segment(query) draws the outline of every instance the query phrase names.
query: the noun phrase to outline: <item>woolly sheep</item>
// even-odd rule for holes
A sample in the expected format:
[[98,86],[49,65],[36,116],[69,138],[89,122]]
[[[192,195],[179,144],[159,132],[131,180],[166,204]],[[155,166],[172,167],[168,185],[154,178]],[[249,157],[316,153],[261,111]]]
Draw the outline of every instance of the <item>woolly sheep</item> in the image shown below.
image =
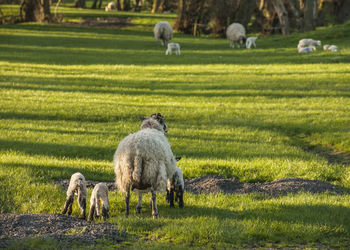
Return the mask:
[[167,42],[171,40],[173,36],[173,30],[171,26],[168,22],[164,21],[161,21],[156,24],[154,28],[154,36],[157,41],[159,41],[162,46],[165,46]]
[[[321,42],[320,40],[306,39],[301,39],[298,44],[298,49],[300,48],[312,46],[321,46]],[[315,47],[314,47],[315,49],[317,48]]]
[[[92,192],[90,200],[90,205],[89,218],[88,216],[89,221],[93,221],[94,217],[99,217],[100,215],[100,211],[103,218],[105,220],[110,217],[109,216],[109,205],[108,192],[108,188],[106,184],[104,183],[100,183],[96,184]],[[102,203],[102,207],[101,209],[101,205]]]
[[72,208],[74,197],[74,195],[77,195],[78,204],[81,210],[81,218],[85,219],[86,217],[86,203],[87,193],[85,177],[80,173],[78,172],[74,174],[71,177],[67,192],[67,196],[66,200],[62,214],[66,214],[68,210],[68,215],[70,216],[72,212]]
[[180,55],[181,54],[180,50],[180,46],[179,43],[169,43],[166,51],[166,55],[172,54],[172,51],[175,51],[176,55]]
[[237,47],[240,48],[240,45],[245,45],[246,41],[246,33],[245,29],[243,25],[238,23],[231,23],[233,24],[229,25],[226,31],[226,36],[227,38],[230,42],[230,47],[234,48],[234,43],[237,43]]
[[298,48],[298,53],[310,53],[316,50],[317,49],[313,46],[308,46],[310,47],[302,47]]
[[[144,120],[141,125],[141,130],[126,137],[121,141],[114,155],[113,165],[116,177],[115,182],[119,190],[125,193],[126,208],[125,213],[127,218],[129,214],[130,188],[145,192],[150,190],[151,194],[152,214],[153,218],[158,218],[158,211],[156,201],[156,192],[161,192],[166,190],[167,181],[168,177],[172,176],[176,170],[176,161],[172,152],[171,147],[164,133],[163,127],[158,120],[151,117]],[[141,191],[138,196],[142,198]]]
[[249,37],[248,39],[247,37],[246,44],[246,48],[249,49],[252,47],[250,46],[254,46],[254,48],[256,48],[256,44],[255,41],[256,41],[258,37]]
[[[168,179],[167,184],[167,190],[166,201],[170,203],[170,207],[174,207],[174,192],[175,194],[175,202],[176,200],[179,204],[179,208],[183,208],[184,204],[183,199],[184,187],[184,183],[183,174],[180,168],[176,166],[176,171],[172,177]],[[178,161],[182,158],[176,158],[176,161]]]
[[109,2],[107,6],[106,5],[105,10],[106,12],[111,11],[115,9],[116,9],[115,3],[111,2]]
[[335,45],[324,45],[323,48],[324,50],[328,50],[332,52],[337,52],[338,51],[338,47]]

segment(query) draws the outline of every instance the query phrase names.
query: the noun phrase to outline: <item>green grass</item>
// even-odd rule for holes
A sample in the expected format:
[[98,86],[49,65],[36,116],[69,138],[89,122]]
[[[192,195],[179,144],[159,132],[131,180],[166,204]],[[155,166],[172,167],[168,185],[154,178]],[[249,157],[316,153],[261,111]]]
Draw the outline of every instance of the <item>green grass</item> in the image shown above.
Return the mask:
[[[347,42],[350,37],[350,24],[321,28],[311,33],[261,38],[257,40],[258,49],[246,50],[229,49],[227,40],[176,34],[173,40],[181,44],[182,56],[165,56],[165,50],[154,41],[151,27],[159,20],[174,21],[175,15],[152,15],[146,11],[141,13],[111,12],[107,13],[102,10],[76,10],[66,6],[62,8],[68,22],[88,17],[108,16],[131,17],[133,25],[120,28],[75,27],[32,23],[0,26],[0,212],[53,213],[61,211],[65,198],[65,190],[54,184],[54,179],[67,178],[79,170],[89,180],[110,181],[114,179],[112,158],[120,140],[128,134],[139,129],[138,117],[160,112],[165,115],[169,128],[168,137],[175,155],[183,157],[179,164],[186,178],[212,174],[228,177],[234,176],[245,182],[270,181],[277,178],[298,177],[325,181],[350,189],[350,170],[348,160],[329,161],[329,157],[313,153],[310,148],[322,148],[342,157],[350,152],[350,47]],[[258,195],[185,195],[185,206],[183,210],[167,208],[163,195],[159,195],[160,220],[153,220],[148,207],[142,215],[135,215],[134,208],[129,219],[124,218],[124,202],[121,194],[111,192],[111,222],[131,235],[121,247],[166,248],[197,248],[306,246],[350,247],[349,194],[340,195],[328,194],[316,195],[303,193],[275,198]],[[336,44],[341,48],[339,53],[324,52],[319,48],[315,53],[303,55],[295,53],[298,40],[306,37],[322,40],[323,44]],[[30,248],[52,246],[53,242],[30,240],[22,243]],[[132,196],[132,207],[136,207],[136,195]],[[79,212],[75,203],[73,214],[78,217]]]

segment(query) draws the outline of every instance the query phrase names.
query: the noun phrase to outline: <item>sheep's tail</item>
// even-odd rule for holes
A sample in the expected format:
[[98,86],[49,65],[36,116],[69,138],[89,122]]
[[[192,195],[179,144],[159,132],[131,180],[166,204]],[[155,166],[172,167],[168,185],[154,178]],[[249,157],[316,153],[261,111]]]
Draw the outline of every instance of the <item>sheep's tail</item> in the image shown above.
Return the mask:
[[134,170],[132,174],[133,182],[136,183],[140,183],[143,169],[142,166],[142,157],[138,154],[137,153],[134,159]]

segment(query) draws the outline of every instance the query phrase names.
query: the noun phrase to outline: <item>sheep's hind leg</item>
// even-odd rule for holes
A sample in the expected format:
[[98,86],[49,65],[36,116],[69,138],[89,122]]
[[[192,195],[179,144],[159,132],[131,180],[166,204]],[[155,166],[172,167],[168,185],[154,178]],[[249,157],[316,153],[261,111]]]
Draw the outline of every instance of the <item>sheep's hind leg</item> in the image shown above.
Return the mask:
[[129,215],[129,210],[130,194],[130,188],[126,191],[125,196],[125,204],[126,202],[125,216],[128,217]]
[[79,205],[81,210],[81,214],[80,218],[85,220],[86,218],[86,198],[81,198],[83,199],[79,200]]
[[152,196],[152,214],[153,218],[158,218],[158,211],[156,201],[156,193],[153,189],[151,192]]
[[62,214],[66,214],[68,209],[68,214],[69,216],[72,212],[72,206],[74,198],[74,195],[70,195],[72,196],[68,196],[65,203],[64,208],[62,211]]
[[140,192],[137,194],[139,195],[138,202],[136,209],[136,212],[140,214],[142,210],[142,193]]

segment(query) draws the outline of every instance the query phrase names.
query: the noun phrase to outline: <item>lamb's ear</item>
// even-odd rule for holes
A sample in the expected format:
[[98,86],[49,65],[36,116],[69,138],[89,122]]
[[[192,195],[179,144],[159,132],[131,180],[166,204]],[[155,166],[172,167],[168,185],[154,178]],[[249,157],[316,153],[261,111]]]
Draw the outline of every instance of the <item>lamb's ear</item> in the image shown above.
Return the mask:
[[182,158],[180,157],[175,157],[176,162],[180,160]]
[[142,121],[143,121],[147,118],[144,117],[141,117],[140,115],[139,119]]

